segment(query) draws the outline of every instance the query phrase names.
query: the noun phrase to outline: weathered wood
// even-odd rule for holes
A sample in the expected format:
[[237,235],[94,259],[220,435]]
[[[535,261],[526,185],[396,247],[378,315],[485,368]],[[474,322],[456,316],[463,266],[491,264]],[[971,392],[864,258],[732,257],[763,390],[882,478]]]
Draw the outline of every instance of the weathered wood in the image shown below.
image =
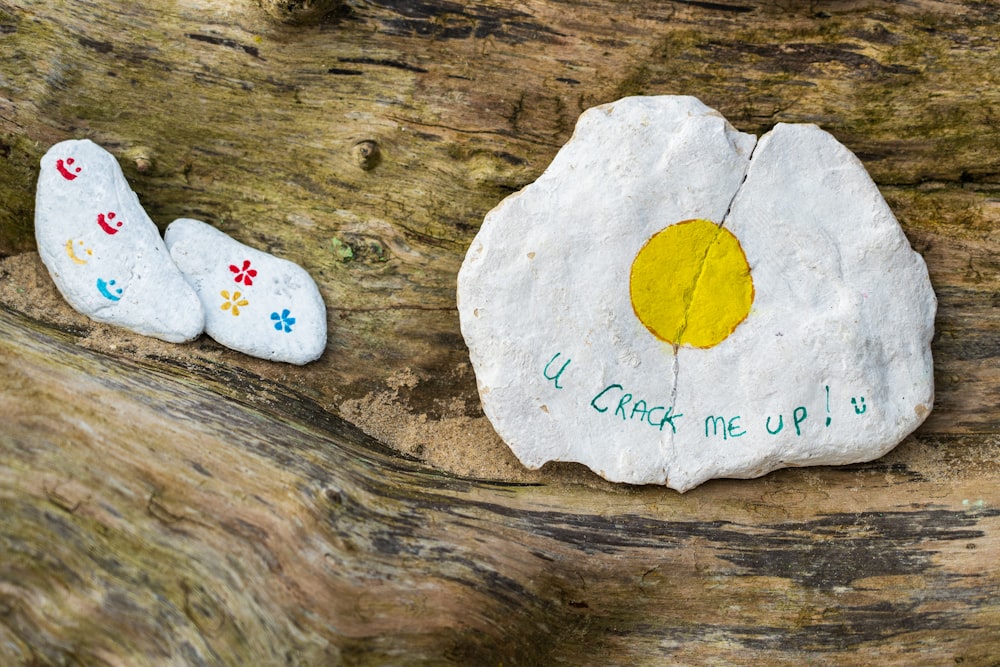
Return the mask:
[[[136,664],[148,660],[219,664],[421,663],[544,664],[559,657],[573,664],[662,659],[683,663],[762,661],[766,664],[795,664],[844,651],[842,664],[869,664],[874,655],[908,665],[916,649],[928,665],[960,658],[979,665],[1000,646],[996,601],[1000,526],[996,463],[974,474],[952,474],[946,464],[972,447],[997,453],[998,438],[917,439],[878,464],[833,469],[784,471],[754,482],[715,481],[683,496],[658,488],[627,488],[560,483],[514,486],[444,476],[390,454],[355,428],[326,415],[320,429],[302,425],[316,414],[290,422],[281,412],[221,398],[179,369],[123,360],[77,348],[73,339],[3,311],[0,326],[3,373],[5,425],[0,473],[0,502],[5,518],[1,535],[0,626],[4,663]],[[298,398],[277,386],[253,385],[284,401]]]
[[[0,0],[0,505],[0,664],[330,664],[489,663],[848,664],[994,664],[1000,652],[1000,491],[1000,310],[999,10],[994,4],[947,2],[876,3],[604,2],[394,2],[153,1],[141,3]],[[860,155],[928,264],[940,302],[935,352],[938,403],[924,427],[885,458],[858,466],[780,471],[755,481],[714,481],[686,494],[608,484],[575,465],[522,471],[480,413],[454,304],[454,275],[485,211],[542,172],[584,108],[628,94],[693,93],[746,131],[763,132],[776,122],[818,122]],[[38,159],[50,144],[71,137],[90,137],[118,155],[140,199],[160,226],[181,215],[206,219],[240,240],[297,261],[314,274],[330,307],[330,346],[322,361],[300,368],[254,360],[202,339],[184,347],[149,340],[82,319],[60,299],[33,250],[32,204]]]

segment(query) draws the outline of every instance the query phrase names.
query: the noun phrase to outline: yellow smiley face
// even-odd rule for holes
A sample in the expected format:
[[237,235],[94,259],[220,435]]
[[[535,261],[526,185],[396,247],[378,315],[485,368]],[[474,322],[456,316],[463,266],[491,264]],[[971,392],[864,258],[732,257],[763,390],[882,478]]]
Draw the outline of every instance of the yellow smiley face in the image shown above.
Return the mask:
[[76,242],[76,249],[72,238],[66,241],[66,252],[69,258],[75,263],[81,265],[87,264],[88,260],[93,254],[92,249],[86,248],[82,240]]

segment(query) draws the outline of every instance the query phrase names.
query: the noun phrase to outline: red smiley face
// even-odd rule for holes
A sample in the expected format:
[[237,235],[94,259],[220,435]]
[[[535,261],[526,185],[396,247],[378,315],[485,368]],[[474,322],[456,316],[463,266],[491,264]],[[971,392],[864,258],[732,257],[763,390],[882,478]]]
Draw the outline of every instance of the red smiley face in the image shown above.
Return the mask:
[[58,159],[56,162],[56,168],[65,179],[71,181],[76,179],[82,170],[82,167],[73,167],[75,161],[72,157],[65,159]]
[[[98,214],[97,219],[97,223],[103,231],[110,235],[113,235],[117,233],[123,225],[123,221],[119,220],[116,222],[114,221],[116,216],[115,212],[109,212],[105,215],[104,213]],[[114,223],[114,227],[110,226]]]

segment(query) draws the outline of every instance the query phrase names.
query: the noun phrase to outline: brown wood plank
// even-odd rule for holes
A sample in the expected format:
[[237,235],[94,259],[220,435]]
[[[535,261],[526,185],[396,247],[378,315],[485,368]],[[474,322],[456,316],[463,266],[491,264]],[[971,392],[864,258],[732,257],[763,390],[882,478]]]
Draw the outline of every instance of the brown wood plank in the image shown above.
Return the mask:
[[[1000,438],[1000,145],[1000,8],[987,2],[831,3],[667,2],[314,2],[148,2],[0,0],[0,508],[0,664],[612,664],[994,664],[1000,652],[998,587]],[[485,212],[542,173],[584,108],[630,94],[695,94],[742,129],[760,134],[777,122],[817,122],[860,155],[929,268],[940,301],[934,351],[938,401],[925,426],[885,458],[856,466],[779,471],[754,481],[713,481],[688,493],[610,485],[574,464],[523,471],[482,417],[454,303],[454,275]],[[52,142],[89,136],[118,156],[143,204],[161,227],[180,215],[205,219],[246,243],[295,260],[314,274],[330,308],[330,347],[320,362],[301,368],[250,359],[203,338],[186,346],[169,345],[89,322],[63,303],[33,250],[33,196],[39,158]]]

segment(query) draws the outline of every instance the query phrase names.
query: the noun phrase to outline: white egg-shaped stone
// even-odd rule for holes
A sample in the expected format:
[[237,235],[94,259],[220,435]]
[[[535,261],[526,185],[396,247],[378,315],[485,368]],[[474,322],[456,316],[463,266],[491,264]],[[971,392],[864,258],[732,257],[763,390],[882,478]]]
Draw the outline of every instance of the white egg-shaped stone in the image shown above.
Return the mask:
[[95,320],[120,326],[142,334],[171,342],[185,342],[200,335],[204,327],[204,316],[199,299],[174,265],[156,227],[129,186],[115,157],[89,140],[71,140],[56,144],[43,156],[36,194],[35,231],[39,254],[61,294],[74,309]]
[[588,110],[580,117],[575,133],[538,180],[502,202],[486,216],[459,272],[458,296],[461,325],[475,369],[484,412],[523,464],[534,469],[549,461],[579,461],[611,481],[665,484],[682,492],[715,477],[755,477],[780,467],[861,462],[882,456],[922,422],[933,404],[933,366],[930,350],[936,302],[924,262],[911,246],[859,159],[827,133],[812,125],[779,125],[760,139],[736,131],[717,113],[691,97],[635,97]]
[[206,314],[206,333],[223,345],[255,357],[301,365],[318,359],[325,349],[327,336],[326,307],[315,282],[303,268],[292,262],[242,244],[206,223],[191,219],[179,219],[168,225],[165,240],[173,260],[200,298]]

